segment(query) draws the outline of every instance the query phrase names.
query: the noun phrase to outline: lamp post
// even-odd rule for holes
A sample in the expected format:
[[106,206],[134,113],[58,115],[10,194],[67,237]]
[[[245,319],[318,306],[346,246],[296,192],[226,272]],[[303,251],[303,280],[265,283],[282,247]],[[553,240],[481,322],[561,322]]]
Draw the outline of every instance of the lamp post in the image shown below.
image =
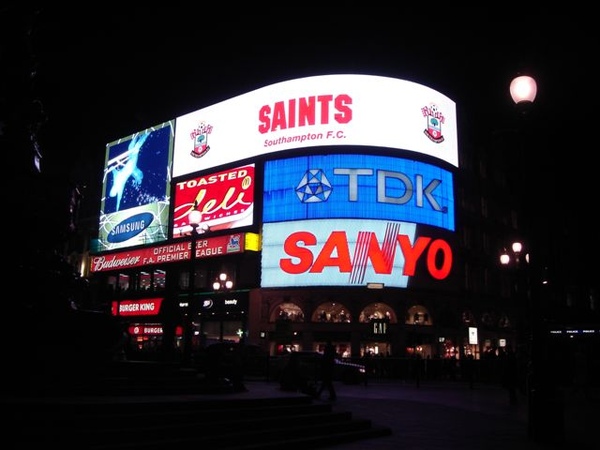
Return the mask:
[[[501,257],[501,264],[508,265],[514,264],[519,282],[514,286],[519,290],[517,298],[521,298],[525,287],[527,313],[525,326],[527,331],[528,369],[526,390],[528,402],[528,435],[533,441],[556,444],[564,440],[564,407],[552,380],[546,352],[548,351],[545,333],[543,330],[545,305],[541,303],[542,295],[538,261],[529,261],[529,254],[523,251],[524,247],[521,242],[514,242],[511,247],[511,252],[505,252]],[[528,114],[537,96],[537,83],[533,77],[526,75],[519,75],[510,82],[510,94],[523,118],[532,119]],[[525,173],[529,177],[522,177],[519,182],[519,198],[531,189],[523,183],[528,180],[535,167],[525,167]],[[522,138],[520,157],[523,158],[532,140]],[[530,222],[535,218],[531,213],[526,219]],[[529,127],[534,122],[527,122]],[[538,199],[532,198],[533,203]]]
[[[213,287],[214,291],[218,292],[223,291],[230,291],[233,287],[234,283],[229,277],[227,273],[221,272],[213,283]],[[220,316],[219,341],[222,342],[224,335],[224,320],[223,316],[224,312],[224,299],[220,303]]]
[[[502,266],[514,269],[516,276],[512,279],[511,292],[511,297],[513,296],[520,300],[525,301],[525,308],[526,312],[523,322],[526,333],[519,329],[521,336],[526,335],[526,344],[528,359],[530,359],[532,346],[532,323],[533,309],[530,286],[529,271],[529,253],[523,254],[523,243],[519,241],[515,241],[510,245],[510,250],[504,249],[500,256],[500,262]],[[522,309],[524,305],[519,305]]]
[[197,208],[197,203],[194,203],[194,208],[188,213],[188,221],[191,227],[191,238],[192,236],[190,251],[190,260],[188,284],[188,305],[184,314],[183,321],[183,336],[184,340],[183,355],[183,359],[184,363],[190,363],[192,354],[193,330],[193,319],[190,312],[193,311],[193,296],[195,288],[195,275],[196,249],[198,236],[201,234],[198,229],[202,220],[202,213]]
[[533,77],[525,75],[520,75],[513,79],[510,84],[510,93],[513,100],[516,104],[526,104],[533,103],[537,94],[537,83]]
[[[524,353],[526,366],[525,371],[525,390],[528,406],[528,433],[530,437],[534,438],[534,425],[537,421],[534,416],[533,397],[537,382],[536,345],[536,324],[535,317],[536,313],[531,292],[530,263],[529,253],[525,252],[523,242],[515,241],[499,255],[501,265],[512,270],[514,275],[511,279],[511,298],[515,298],[519,303],[518,308],[526,313],[520,314],[521,318],[518,322],[517,334],[519,353]],[[509,378],[512,374],[506,374]]]
[[213,283],[213,288],[215,291],[224,290],[228,290],[232,289],[233,285],[233,281],[229,279],[228,280],[228,275],[225,273],[220,273],[217,280]]

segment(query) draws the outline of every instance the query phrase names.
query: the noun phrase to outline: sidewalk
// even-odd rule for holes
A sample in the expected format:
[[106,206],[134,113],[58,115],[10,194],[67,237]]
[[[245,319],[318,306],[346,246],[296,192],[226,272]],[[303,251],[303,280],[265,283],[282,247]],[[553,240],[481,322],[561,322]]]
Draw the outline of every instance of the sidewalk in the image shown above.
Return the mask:
[[[565,443],[541,444],[532,442],[527,435],[527,405],[525,397],[520,397],[516,406],[510,406],[507,391],[496,385],[476,385],[471,390],[467,384],[458,382],[423,382],[419,385],[386,380],[373,382],[367,386],[357,385],[337,385],[338,398],[334,408],[352,411],[354,415],[370,418],[375,424],[391,427],[393,435],[370,440],[367,447],[371,450],[398,448],[405,450],[471,449],[502,450],[575,448],[582,450],[597,448],[597,439],[595,435],[600,418],[600,403],[598,395],[587,396],[566,396],[564,413]],[[341,449],[365,449],[365,442],[334,446]]]
[[[328,448],[381,450],[385,449],[420,450],[460,449],[513,450],[575,449],[582,450],[597,448],[596,432],[600,418],[600,398],[597,388],[584,395],[566,391],[564,399],[564,443],[541,444],[530,441],[527,434],[528,413],[527,400],[520,396],[516,405],[510,405],[507,391],[497,385],[475,384],[471,390],[467,383],[455,382],[422,381],[418,387],[413,381],[387,380],[373,380],[367,386],[336,383],[337,399],[332,405],[334,410],[351,412],[354,417],[369,419],[374,425],[391,428],[392,434],[351,443],[335,445]],[[276,381],[245,380],[245,392],[221,394],[201,394],[193,393],[164,395],[108,396],[86,396],[65,398],[64,402],[99,402],[137,402],[179,399],[186,401],[191,398],[201,401],[236,397],[255,398],[303,395],[282,391]],[[40,398],[20,398],[6,404],[23,406]],[[318,403],[328,400],[313,400]],[[47,401],[57,401],[48,397]],[[550,434],[556,430],[549,429]]]

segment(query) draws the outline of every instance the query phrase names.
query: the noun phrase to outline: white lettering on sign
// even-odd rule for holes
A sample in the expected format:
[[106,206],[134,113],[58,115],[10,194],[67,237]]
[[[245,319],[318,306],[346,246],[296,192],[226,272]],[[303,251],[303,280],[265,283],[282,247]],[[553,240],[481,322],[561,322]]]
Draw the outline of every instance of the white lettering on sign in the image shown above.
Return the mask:
[[119,307],[119,311],[122,312],[130,312],[139,311],[139,309],[140,305],[137,303],[131,303],[127,304],[120,304]]
[[123,267],[135,266],[140,260],[140,256],[128,256],[117,257],[116,255],[111,258],[107,259],[106,257],[102,256],[94,258],[92,262],[92,272],[98,272],[102,270],[113,269]]
[[163,332],[162,327],[157,327],[144,327],[143,330],[143,334],[162,334]]

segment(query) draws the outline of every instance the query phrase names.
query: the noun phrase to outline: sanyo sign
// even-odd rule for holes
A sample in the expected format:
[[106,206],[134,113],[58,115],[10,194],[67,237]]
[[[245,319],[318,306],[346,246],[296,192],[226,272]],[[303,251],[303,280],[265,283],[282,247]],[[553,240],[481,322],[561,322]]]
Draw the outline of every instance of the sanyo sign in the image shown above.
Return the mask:
[[253,157],[291,149],[326,146],[370,146],[409,151],[436,158],[458,168],[456,105],[452,100],[437,91],[416,83],[393,78],[367,75],[342,74],[301,78],[274,84],[176,118],[173,164],[173,178]]
[[368,283],[382,283],[386,286],[407,288],[411,277],[415,276],[417,265],[424,264],[429,277],[433,280],[443,280],[449,276],[453,262],[453,254],[449,244],[446,240],[416,233],[417,225],[413,223],[378,220],[364,220],[353,219],[344,221],[336,220],[310,220],[274,223],[264,223],[263,229],[262,274],[261,287],[340,285],[338,286],[364,286]]

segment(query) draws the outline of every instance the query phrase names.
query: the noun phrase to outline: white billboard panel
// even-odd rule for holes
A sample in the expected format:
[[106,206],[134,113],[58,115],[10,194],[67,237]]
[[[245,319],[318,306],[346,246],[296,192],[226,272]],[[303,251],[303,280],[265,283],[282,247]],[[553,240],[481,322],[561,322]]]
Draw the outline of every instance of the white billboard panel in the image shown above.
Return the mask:
[[337,145],[382,147],[412,151],[434,157],[458,167],[456,105],[451,99],[432,89],[410,81],[378,76],[345,74],[309,77],[274,84],[176,118],[173,169],[173,178],[252,157],[296,148]]

